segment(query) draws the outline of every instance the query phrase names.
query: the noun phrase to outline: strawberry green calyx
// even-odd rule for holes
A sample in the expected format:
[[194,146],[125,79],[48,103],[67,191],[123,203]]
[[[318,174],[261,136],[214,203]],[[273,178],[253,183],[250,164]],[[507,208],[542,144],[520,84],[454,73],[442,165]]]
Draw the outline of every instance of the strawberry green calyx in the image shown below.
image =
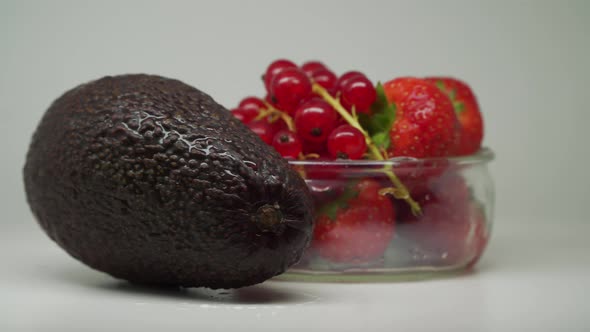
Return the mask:
[[464,103],[456,98],[457,96],[457,90],[454,88],[447,88],[445,85],[444,81],[439,79],[440,80],[436,80],[435,84],[442,92],[446,93],[451,101],[456,114],[460,114],[464,111],[465,107]]
[[395,120],[396,114],[396,105],[388,101],[382,84],[379,81],[376,86],[376,94],[377,96],[375,101],[371,107],[371,114],[360,114],[359,119],[363,127],[366,128],[373,141],[380,149],[385,150],[389,148],[391,142],[390,135],[391,128]]
[[358,181],[352,181],[351,183],[347,184],[343,193],[335,200],[328,204],[323,205],[317,212],[318,216],[324,215],[328,217],[332,221],[336,219],[338,210],[341,209],[345,209],[348,205],[349,201],[353,199],[358,196],[358,192],[355,187]]
[[465,110],[465,106],[463,102],[457,101],[452,100],[453,106],[456,114],[460,114],[461,113]]

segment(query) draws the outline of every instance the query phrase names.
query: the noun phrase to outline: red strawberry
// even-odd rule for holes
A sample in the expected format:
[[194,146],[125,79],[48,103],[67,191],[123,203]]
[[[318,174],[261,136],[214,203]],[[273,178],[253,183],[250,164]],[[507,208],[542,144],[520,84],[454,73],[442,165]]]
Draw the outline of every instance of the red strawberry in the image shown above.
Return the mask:
[[444,77],[432,77],[427,79],[448,95],[452,102],[459,121],[461,125],[461,136],[459,145],[456,151],[456,155],[466,155],[476,153],[480,148],[484,133],[483,122],[482,116],[475,96],[469,86],[465,83],[457,79]]
[[459,124],[452,105],[450,99],[433,84],[425,80],[411,77],[405,77],[392,80],[383,85],[387,99],[396,105],[397,111],[396,117],[391,130],[391,146],[388,152],[393,156],[406,156],[419,158],[432,157],[441,157],[453,155],[459,141]]
[[429,191],[419,196],[413,195],[422,208],[422,215],[418,217],[414,216],[410,210],[402,204],[399,205],[398,221],[399,225],[398,230],[400,237],[411,240],[419,248],[435,255],[437,259],[443,259],[448,262],[454,263],[466,258],[466,250],[471,230],[473,225],[471,221],[472,213],[469,189],[464,179],[456,173],[449,173],[431,182]]
[[428,192],[430,183],[443,175],[447,171],[452,172],[456,167],[447,159],[417,159],[419,160],[405,161],[394,167],[394,172],[406,187],[412,196],[419,196]]
[[[365,179],[358,182],[353,188],[348,188],[357,195],[350,199],[342,206],[338,206],[333,219],[326,214],[321,214],[316,221],[313,246],[320,256],[333,262],[344,263],[360,263],[372,261],[382,256],[393,237],[395,226],[394,221],[395,217],[393,205],[389,198],[379,195],[378,191],[380,187],[377,181]],[[347,195],[346,191],[343,196]]]

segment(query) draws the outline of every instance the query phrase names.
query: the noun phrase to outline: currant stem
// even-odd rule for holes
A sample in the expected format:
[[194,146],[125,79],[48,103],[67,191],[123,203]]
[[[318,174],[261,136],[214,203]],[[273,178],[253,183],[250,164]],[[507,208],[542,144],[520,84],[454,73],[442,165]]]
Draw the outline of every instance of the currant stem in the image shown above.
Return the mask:
[[320,158],[320,155],[316,153],[311,153],[305,154],[301,153],[300,155],[300,159],[305,160],[312,159],[316,159]]
[[[383,161],[385,160],[384,156],[379,149],[374,143],[365,129],[360,124],[356,117],[352,115],[343,107],[339,101],[332,96],[323,87],[314,82],[312,86],[313,92],[321,97],[329,104],[345,119],[348,124],[357,129],[364,135],[367,146],[373,159]],[[418,203],[411,197],[409,192],[390,167],[384,166],[383,171],[393,184],[395,188],[385,188],[379,193],[384,194],[391,194],[396,198],[405,200],[409,205],[414,215],[421,215],[421,209]]]
[[312,88],[314,93],[315,93],[321,97],[329,104],[345,119],[348,124],[362,132],[366,139],[367,143],[372,142],[370,139],[368,134],[356,119],[354,119],[352,115],[341,105],[339,101],[330,95],[323,87],[316,83],[313,83]]
[[282,111],[277,109],[270,104],[265,102],[266,108],[265,110],[261,110],[259,114],[255,119],[256,120],[260,120],[268,116],[275,116],[283,120],[287,126],[288,130],[294,132],[296,131],[294,123],[292,118],[286,113]]

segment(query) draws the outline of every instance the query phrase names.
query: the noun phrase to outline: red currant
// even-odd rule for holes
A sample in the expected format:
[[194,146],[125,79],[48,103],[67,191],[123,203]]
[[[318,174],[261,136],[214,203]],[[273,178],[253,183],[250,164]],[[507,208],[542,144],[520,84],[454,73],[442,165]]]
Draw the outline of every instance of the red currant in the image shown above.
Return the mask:
[[346,166],[328,162],[335,160],[326,151],[324,154],[320,154],[319,158],[312,159],[312,163],[308,164],[304,167],[306,178],[313,181],[316,180],[321,180],[330,181],[334,187],[340,187],[339,192],[342,192],[342,186],[346,184],[348,175],[349,177],[351,173],[346,171]]
[[296,135],[296,134],[288,130],[279,130],[275,135],[272,142],[272,145],[283,157],[296,159],[300,155],[302,151],[302,145],[300,139]]
[[327,151],[326,143],[324,142],[320,143],[307,141],[302,139],[303,149],[303,153],[304,155],[311,154],[316,154],[327,159],[331,159]]
[[266,120],[262,120],[260,121],[254,121],[247,124],[249,128],[261,138],[266,144],[271,145],[272,143],[273,135],[271,126]]
[[314,81],[324,88],[329,92],[333,93],[336,85],[337,78],[335,74],[327,69],[323,68],[317,70],[313,72],[311,76]]
[[277,106],[276,103],[274,103],[271,97],[270,93],[267,93],[264,98],[264,102],[265,101],[269,104],[275,107]]
[[367,148],[365,138],[361,131],[349,125],[342,125],[332,131],[332,132],[328,138],[327,145],[329,153],[333,158],[348,159],[361,159],[366,151]]
[[364,74],[358,71],[350,71],[341,75],[337,80],[335,85],[337,90],[340,91],[343,85],[350,79],[359,76],[365,76]]
[[364,76],[356,76],[347,80],[341,87],[341,101],[343,106],[348,109],[351,110],[353,106],[358,113],[366,113],[370,112],[370,107],[376,99],[376,90],[371,81]]
[[274,136],[278,131],[282,130],[287,129],[286,123],[283,120],[279,119],[271,123],[269,121],[269,125],[271,129],[271,136],[275,137]]
[[252,121],[258,115],[258,111],[256,110],[239,107],[232,110],[232,112],[233,116],[237,118],[244,123],[248,123]]
[[316,70],[323,69],[327,69],[327,68],[322,62],[316,61],[308,61],[301,66],[302,71],[311,78]]
[[[323,101],[323,98],[317,95],[313,94],[312,94],[307,97],[301,100],[301,101],[298,106],[298,107],[295,111],[304,104],[305,104],[316,101]],[[293,117],[295,114],[296,113],[293,113]]]
[[283,70],[289,68],[297,68],[297,66],[292,62],[288,60],[284,59],[276,60],[269,65],[263,77],[264,83],[267,91],[270,91],[270,87],[273,79],[275,75],[276,75]]
[[252,96],[244,98],[238,105],[239,108],[248,109],[253,109],[258,112],[261,109],[265,109],[266,107],[264,101],[257,97]]
[[312,100],[301,105],[296,111],[294,120],[297,131],[305,141],[316,143],[320,143],[325,142],[328,136],[336,126],[338,118],[336,111],[326,102],[322,100]]
[[300,102],[312,94],[312,90],[311,83],[308,77],[299,68],[287,68],[275,75],[271,84],[271,97],[276,103],[281,110],[286,111],[290,113],[294,111]]

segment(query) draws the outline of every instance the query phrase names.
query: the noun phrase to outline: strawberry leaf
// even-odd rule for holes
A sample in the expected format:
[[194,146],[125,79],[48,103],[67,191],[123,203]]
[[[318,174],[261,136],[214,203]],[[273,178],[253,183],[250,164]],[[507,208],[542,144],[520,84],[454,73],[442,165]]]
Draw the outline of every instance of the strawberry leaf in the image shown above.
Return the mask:
[[371,137],[376,146],[383,149],[388,149],[390,145],[391,141],[389,131],[385,132],[379,132]]
[[453,104],[456,114],[459,114],[463,112],[465,108],[465,106],[463,102],[455,101]]
[[383,139],[389,139],[390,135],[390,131],[392,126],[395,119],[395,108],[390,105],[381,113],[377,113],[372,115],[371,120],[371,126],[370,135],[373,137],[379,136],[383,136]]
[[376,100],[371,107],[372,118],[370,131],[374,131],[370,134],[375,134],[378,132],[387,131],[390,129],[393,122],[395,120],[396,110],[395,104],[389,102],[386,96],[385,91],[382,84],[379,81],[376,86],[377,97]]
[[369,114],[361,113],[359,114],[358,115],[358,119],[361,126],[363,128],[370,134],[371,134],[371,129],[370,131],[371,123],[371,117]]
[[386,108],[389,103],[385,94],[384,88],[380,81],[379,81],[375,87],[376,91],[376,98],[375,102],[371,105],[371,109],[372,113],[380,112],[382,109]]
[[371,108],[371,115],[363,114],[359,114],[359,120],[364,129],[366,129],[374,142],[379,148],[387,149],[390,144],[390,133],[396,114],[396,109],[395,104],[389,102],[385,94],[385,90],[380,82],[376,86],[377,97]]
[[435,84],[441,91],[447,95],[453,104],[454,108],[456,114],[461,114],[464,110],[464,103],[461,101],[456,100],[456,97],[457,93],[456,89],[447,89],[443,81],[441,80],[436,80]]
[[346,187],[343,193],[337,198],[335,200],[325,204],[317,211],[317,216],[325,215],[332,221],[336,220],[338,211],[341,209],[347,209],[349,201],[353,199],[358,196],[358,192],[356,189],[356,181],[351,181]]
[[[455,89],[451,89],[448,93],[449,99],[454,102],[456,99],[456,91]],[[444,89],[443,92],[445,91]]]

